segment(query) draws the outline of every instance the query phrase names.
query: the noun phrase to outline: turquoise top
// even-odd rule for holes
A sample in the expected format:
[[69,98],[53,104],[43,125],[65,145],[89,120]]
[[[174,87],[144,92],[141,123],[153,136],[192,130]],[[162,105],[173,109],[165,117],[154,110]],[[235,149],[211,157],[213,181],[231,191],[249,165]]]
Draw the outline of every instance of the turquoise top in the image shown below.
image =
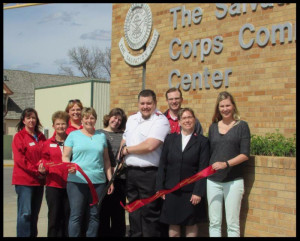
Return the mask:
[[[91,137],[84,135],[81,130],[71,131],[66,140],[64,146],[72,147],[72,160],[71,162],[79,165],[89,178],[93,184],[98,184],[106,182],[106,178],[104,166],[104,158],[103,160],[104,152],[104,148],[107,148],[107,143],[106,138],[104,134],[98,131]],[[67,181],[69,182],[84,183],[88,183],[79,171],[74,174],[69,174]]]

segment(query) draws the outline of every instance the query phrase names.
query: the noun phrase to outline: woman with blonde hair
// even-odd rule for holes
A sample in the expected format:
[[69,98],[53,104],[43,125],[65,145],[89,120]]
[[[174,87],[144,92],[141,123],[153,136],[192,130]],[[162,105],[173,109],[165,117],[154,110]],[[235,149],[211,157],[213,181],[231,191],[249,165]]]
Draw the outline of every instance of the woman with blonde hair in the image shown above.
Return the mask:
[[80,100],[78,99],[72,99],[71,101],[70,99],[65,110],[69,115],[69,118],[68,127],[66,131],[66,134],[68,134],[73,131],[75,130],[82,129],[81,118],[81,112],[83,108],[83,106]]
[[[97,115],[93,107],[83,108],[81,113],[83,129],[72,131],[68,136],[64,145],[63,158],[63,162],[70,162],[70,158],[72,154],[72,163],[77,163],[90,179],[94,186],[98,196],[100,196],[105,187],[106,179],[110,180],[112,176],[112,172],[110,162],[107,143],[105,135],[95,130]],[[76,172],[74,167],[69,169],[69,173],[67,181],[67,191],[70,205],[69,232],[69,237],[80,237],[83,221],[84,223],[83,216],[87,203],[92,203],[92,197],[87,182],[80,172]],[[97,204],[89,207],[89,218],[87,226],[86,237],[96,237],[98,233],[99,221],[99,212]],[[108,190],[108,194],[112,193],[114,188],[112,184]]]
[[239,220],[241,204],[244,190],[243,168],[250,155],[250,131],[247,122],[240,120],[238,109],[233,96],[225,91],[218,94],[214,113],[208,136],[210,143],[210,164],[217,172],[207,178],[207,196],[209,212],[209,231],[210,237],[221,237],[223,198],[225,203],[225,208],[227,227],[227,237],[240,237],[240,224]]

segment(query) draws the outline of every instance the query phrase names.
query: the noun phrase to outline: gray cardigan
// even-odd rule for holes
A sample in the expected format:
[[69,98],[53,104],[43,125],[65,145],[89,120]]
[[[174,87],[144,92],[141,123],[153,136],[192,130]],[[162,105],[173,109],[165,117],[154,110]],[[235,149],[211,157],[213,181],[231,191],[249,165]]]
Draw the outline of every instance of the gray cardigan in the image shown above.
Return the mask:
[[[210,165],[218,161],[223,162],[227,161],[239,155],[240,154],[244,154],[249,157],[250,155],[250,131],[247,122],[241,120],[234,126],[225,134],[220,134],[218,128],[218,123],[214,123],[210,126],[209,130],[210,152]],[[210,180],[221,182],[226,182],[241,178],[243,178],[243,169],[246,162],[242,162],[241,164],[220,170],[219,170],[214,174],[207,178]]]

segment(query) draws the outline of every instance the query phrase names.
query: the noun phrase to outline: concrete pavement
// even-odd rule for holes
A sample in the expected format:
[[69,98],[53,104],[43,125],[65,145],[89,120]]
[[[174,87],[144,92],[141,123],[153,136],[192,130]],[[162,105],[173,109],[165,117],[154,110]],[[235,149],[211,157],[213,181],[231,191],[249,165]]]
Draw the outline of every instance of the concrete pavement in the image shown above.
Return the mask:
[[[16,237],[16,230],[17,208],[17,195],[15,191],[15,186],[11,184],[12,177],[13,161],[11,160],[4,160],[3,163],[3,237]],[[47,237],[47,232],[48,220],[47,215],[48,209],[47,204],[45,199],[45,195],[44,195],[38,221],[38,237]]]
[[[13,160],[3,160],[3,237],[16,237],[16,230],[17,208],[17,194],[15,193],[15,189],[14,185],[11,185],[12,175],[13,164]],[[47,216],[48,210],[47,204],[45,199],[45,195],[44,195],[38,221],[38,237],[47,237],[47,232],[48,220]],[[128,217],[128,212],[126,212],[126,216],[127,232],[128,230],[128,226],[129,222]]]

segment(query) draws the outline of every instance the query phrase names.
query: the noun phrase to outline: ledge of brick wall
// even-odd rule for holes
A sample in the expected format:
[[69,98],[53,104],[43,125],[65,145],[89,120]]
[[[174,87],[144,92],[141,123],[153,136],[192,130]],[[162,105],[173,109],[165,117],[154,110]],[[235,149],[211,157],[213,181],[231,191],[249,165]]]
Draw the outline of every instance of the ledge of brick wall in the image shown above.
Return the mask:
[[242,204],[241,213],[241,235],[247,237],[296,237],[296,157],[290,157],[256,156],[251,156],[250,160],[248,161],[245,176],[245,192]]
[[[240,224],[242,237],[296,237],[296,157],[291,157],[256,156],[252,156],[248,162],[245,172],[245,192],[242,202]],[[199,226],[199,237],[208,237],[208,223],[201,223]],[[226,231],[226,223],[224,209],[223,214],[222,236],[227,236]]]

